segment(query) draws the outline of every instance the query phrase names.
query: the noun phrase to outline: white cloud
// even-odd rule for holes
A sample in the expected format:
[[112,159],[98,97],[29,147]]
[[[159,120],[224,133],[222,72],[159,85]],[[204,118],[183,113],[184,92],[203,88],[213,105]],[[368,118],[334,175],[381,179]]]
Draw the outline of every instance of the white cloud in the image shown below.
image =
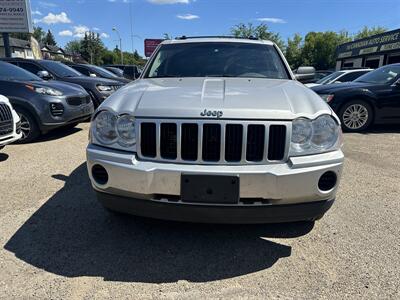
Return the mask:
[[192,1],[190,0],[146,0],[149,2],[155,4],[175,4],[179,3],[184,4],[188,4]]
[[100,37],[103,38],[109,38],[110,37],[109,34],[103,32],[103,33],[100,34]]
[[187,20],[191,20],[197,19],[201,18],[197,15],[190,14],[186,14],[184,15],[177,15],[177,18]]
[[99,31],[101,29],[97,27],[93,27],[92,30],[97,31]]
[[43,14],[38,10],[34,10],[30,13],[33,15],[37,15],[40,16]]
[[60,37],[61,36],[72,36],[73,34],[74,33],[70,30],[64,30],[62,31],[61,31],[58,33]]
[[87,26],[81,25],[77,26],[74,26],[73,29],[74,29],[73,33],[74,37],[81,38],[83,38],[84,37],[86,32],[90,31],[90,30]]
[[57,7],[57,4],[50,2],[43,1],[39,1],[39,5],[46,8],[52,8]]
[[56,14],[50,13],[46,16],[41,19],[35,21],[42,22],[49,25],[53,24],[64,23],[71,23],[72,21],[70,20],[65,12],[61,12],[60,14]]
[[287,22],[283,19],[279,18],[263,17],[265,18],[258,18],[256,19],[257,21],[273,23],[276,23],[283,24]]

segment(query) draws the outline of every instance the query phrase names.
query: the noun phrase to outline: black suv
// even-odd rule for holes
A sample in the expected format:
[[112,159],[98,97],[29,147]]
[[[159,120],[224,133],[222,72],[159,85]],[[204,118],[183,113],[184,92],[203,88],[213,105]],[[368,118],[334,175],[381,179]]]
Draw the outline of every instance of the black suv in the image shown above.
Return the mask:
[[48,60],[33,60],[18,58],[4,58],[2,60],[18,66],[40,77],[45,80],[53,79],[66,82],[77,84],[83,87],[90,95],[96,108],[109,96],[118,89],[124,85],[121,82],[102,78],[93,78],[85,76],[72,68],[60,62]]
[[338,115],[341,120],[343,128],[348,131],[357,132],[364,130],[374,123],[400,123],[400,64],[393,64],[381,67],[362,76],[351,82],[328,85],[317,86],[311,88],[316,92],[329,104]]
[[88,119],[92,114],[94,110],[93,104],[89,95],[81,86],[73,84],[55,81],[47,82],[35,75],[23,69],[11,64],[0,61],[0,93],[8,98],[21,119],[21,125],[22,137],[20,142],[30,142],[40,135],[52,129],[64,126],[74,126],[81,121]]
[[110,71],[104,68],[95,65],[87,64],[69,64],[67,65],[76,70],[84,75],[91,77],[97,77],[109,79],[121,82],[122,84],[126,84],[131,82],[132,81],[128,79],[123,77],[120,77],[116,75]]

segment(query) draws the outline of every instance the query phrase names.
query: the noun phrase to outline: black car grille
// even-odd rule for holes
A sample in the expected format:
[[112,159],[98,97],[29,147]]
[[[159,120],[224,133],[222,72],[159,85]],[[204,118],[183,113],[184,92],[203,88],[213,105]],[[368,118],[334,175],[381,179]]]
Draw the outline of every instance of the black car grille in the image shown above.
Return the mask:
[[11,134],[13,131],[13,119],[11,110],[9,106],[5,104],[0,104],[0,136],[3,136]]
[[67,103],[72,106],[79,106],[84,104],[88,104],[92,101],[91,100],[90,96],[86,96],[84,97],[71,97],[67,98]]
[[162,161],[178,161],[184,163],[194,162],[201,163],[217,163],[238,164],[265,163],[271,161],[281,161],[285,159],[287,132],[287,124],[278,124],[259,122],[255,124],[251,122],[245,122],[241,123],[232,121],[214,122],[201,121],[192,123],[184,121],[174,121],[168,120],[155,122],[138,120],[138,131],[139,137],[138,149],[139,157],[146,159],[152,159]]

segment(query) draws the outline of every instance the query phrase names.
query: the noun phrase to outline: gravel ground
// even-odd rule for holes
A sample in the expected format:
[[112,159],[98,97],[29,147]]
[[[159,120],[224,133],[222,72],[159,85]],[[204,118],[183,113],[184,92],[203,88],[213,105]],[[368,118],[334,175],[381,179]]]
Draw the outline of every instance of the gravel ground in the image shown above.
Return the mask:
[[366,134],[346,134],[344,151],[346,155],[344,175],[336,204],[320,222],[272,225],[230,226],[172,223],[110,214],[97,203],[90,186],[84,162],[89,124],[82,124],[78,128],[66,131],[60,130],[44,137],[39,142],[27,145],[10,145],[0,152],[0,299],[60,298],[73,299],[131,299],[174,298],[183,299],[212,298],[295,298],[299,299],[322,298],[336,299],[351,298],[400,299],[400,155],[400,126],[376,128]]

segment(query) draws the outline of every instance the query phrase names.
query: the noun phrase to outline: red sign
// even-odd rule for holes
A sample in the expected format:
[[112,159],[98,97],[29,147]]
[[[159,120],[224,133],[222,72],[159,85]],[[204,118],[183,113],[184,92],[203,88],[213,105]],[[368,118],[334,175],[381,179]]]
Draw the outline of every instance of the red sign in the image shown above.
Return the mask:
[[145,39],[144,41],[145,55],[146,57],[150,57],[160,43],[164,41],[163,39]]

